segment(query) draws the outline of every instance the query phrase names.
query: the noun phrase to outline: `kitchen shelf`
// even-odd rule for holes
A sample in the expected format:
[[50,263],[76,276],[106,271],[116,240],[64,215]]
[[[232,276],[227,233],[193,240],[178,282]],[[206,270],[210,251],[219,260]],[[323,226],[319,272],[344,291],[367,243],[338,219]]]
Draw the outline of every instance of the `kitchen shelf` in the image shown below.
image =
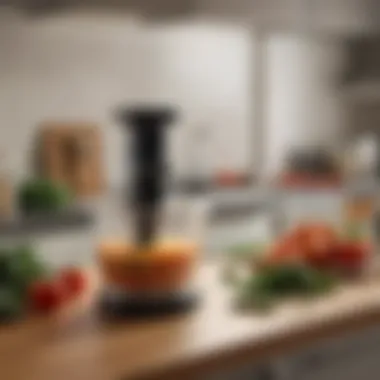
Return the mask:
[[233,220],[250,217],[258,213],[265,212],[272,210],[272,203],[268,200],[261,200],[244,201],[236,202],[226,202],[222,204],[215,204],[211,209],[209,218],[212,223],[230,222]]
[[210,193],[221,192],[226,192],[242,190],[247,190],[251,188],[256,185],[257,181],[256,177],[250,176],[252,177],[246,176],[246,177],[239,179],[234,183],[226,184],[220,184],[216,181],[208,180],[200,180],[189,178],[178,182],[172,185],[173,190],[180,193],[184,194],[193,195]]
[[83,209],[73,209],[57,213],[46,213],[27,216],[21,216],[12,220],[4,221],[0,221],[0,238],[2,237],[21,236],[33,234],[41,234],[61,232],[65,232],[69,230],[75,230],[79,228],[86,228],[92,225],[94,221],[94,216],[89,210]]

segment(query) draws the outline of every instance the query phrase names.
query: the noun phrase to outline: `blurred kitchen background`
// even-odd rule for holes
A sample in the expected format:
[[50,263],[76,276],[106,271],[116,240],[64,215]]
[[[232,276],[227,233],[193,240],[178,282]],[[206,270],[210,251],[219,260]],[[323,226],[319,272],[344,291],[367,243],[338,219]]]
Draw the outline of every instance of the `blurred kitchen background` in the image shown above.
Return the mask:
[[[33,240],[40,246],[44,256],[54,264],[91,261],[99,237],[124,233],[126,212],[123,203],[123,187],[128,181],[124,134],[115,117],[117,106],[139,102],[164,102],[180,106],[180,119],[170,132],[169,154],[172,171],[168,196],[178,200],[179,207],[194,215],[192,225],[200,230],[205,254],[217,254],[234,242],[266,234],[291,213],[311,209],[336,217],[346,193],[362,191],[376,205],[377,184],[380,173],[380,2],[375,0],[123,0],[7,0],[0,7],[0,209],[3,217],[0,226],[0,242]],[[45,216],[20,207],[33,190],[24,183],[40,176],[67,185],[76,196],[69,211]],[[20,201],[21,191],[28,194]]]

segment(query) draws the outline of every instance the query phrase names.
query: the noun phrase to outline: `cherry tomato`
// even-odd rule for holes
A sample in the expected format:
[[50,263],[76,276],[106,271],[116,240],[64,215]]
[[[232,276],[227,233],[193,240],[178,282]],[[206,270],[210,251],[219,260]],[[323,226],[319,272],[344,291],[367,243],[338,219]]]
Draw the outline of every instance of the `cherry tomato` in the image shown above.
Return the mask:
[[71,298],[77,297],[85,291],[87,287],[87,278],[84,273],[79,269],[74,267],[70,267],[62,270],[59,275],[58,280],[62,285],[68,297]]
[[36,311],[43,312],[48,312],[53,311],[57,309],[61,306],[63,302],[65,297],[65,293],[63,289],[60,285],[55,282],[51,281],[39,281],[32,284],[29,290],[29,295],[31,303],[32,308]]

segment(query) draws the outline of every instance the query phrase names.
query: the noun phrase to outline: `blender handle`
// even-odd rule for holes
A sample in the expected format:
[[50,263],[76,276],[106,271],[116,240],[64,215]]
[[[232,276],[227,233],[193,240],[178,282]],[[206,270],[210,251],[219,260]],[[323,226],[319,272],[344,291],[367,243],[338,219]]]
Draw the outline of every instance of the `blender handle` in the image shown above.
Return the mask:
[[165,190],[168,168],[165,161],[166,142],[164,134],[165,128],[174,118],[174,112],[173,108],[145,106],[137,106],[120,111],[119,116],[125,125],[132,131],[133,136],[132,167],[133,165],[132,192],[133,211],[136,224],[136,236],[138,244],[148,244],[153,240],[156,232],[157,220]]

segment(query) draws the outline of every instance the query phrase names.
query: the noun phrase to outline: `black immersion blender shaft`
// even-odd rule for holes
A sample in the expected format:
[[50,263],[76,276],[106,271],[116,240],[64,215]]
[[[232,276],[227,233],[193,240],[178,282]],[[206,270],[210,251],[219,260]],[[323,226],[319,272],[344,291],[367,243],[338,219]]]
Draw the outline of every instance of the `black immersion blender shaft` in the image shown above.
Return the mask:
[[127,110],[124,114],[124,122],[132,128],[133,139],[132,166],[133,173],[132,182],[132,211],[134,214],[137,244],[142,245],[148,244],[154,240],[156,233],[159,211],[165,191],[166,176],[165,149],[165,140],[164,127],[173,120],[174,115],[173,110],[165,108],[152,108],[140,107]]

